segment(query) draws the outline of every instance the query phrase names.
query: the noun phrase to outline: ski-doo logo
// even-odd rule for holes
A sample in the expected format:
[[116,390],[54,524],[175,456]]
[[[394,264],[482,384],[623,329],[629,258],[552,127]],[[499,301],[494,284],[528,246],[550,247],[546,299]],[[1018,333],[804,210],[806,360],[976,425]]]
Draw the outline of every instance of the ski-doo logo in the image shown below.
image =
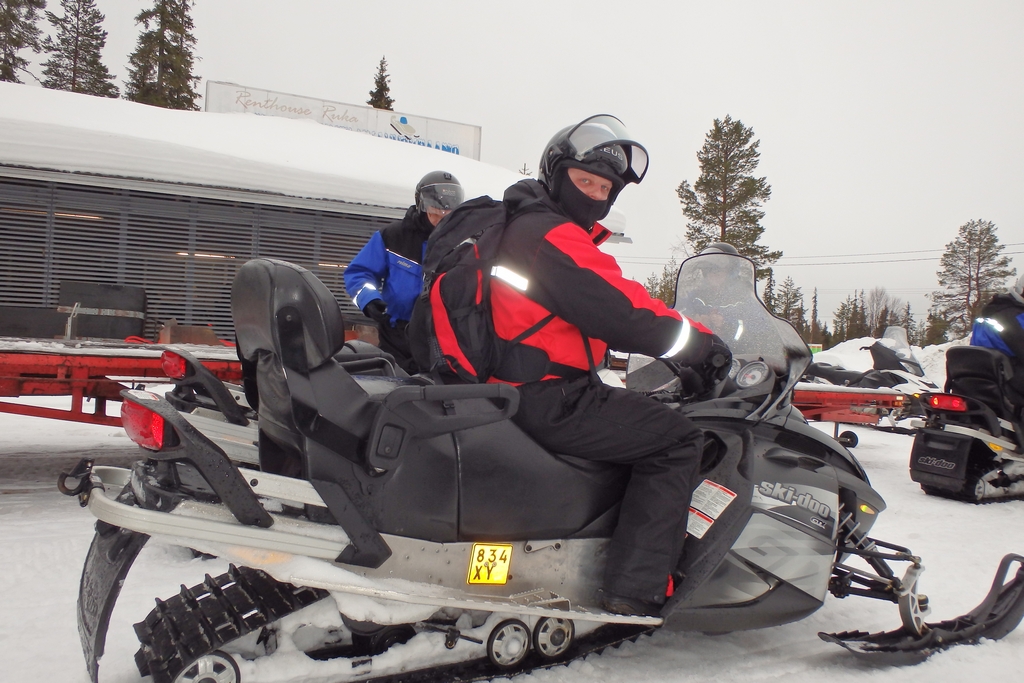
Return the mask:
[[934,467],[940,469],[951,470],[956,468],[956,463],[944,459],[927,456],[918,457],[918,464],[921,465]]
[[797,493],[795,487],[787,486],[777,482],[773,483],[765,481],[758,486],[758,491],[761,495],[779,500],[788,504],[797,506],[808,510],[812,513],[827,518],[831,516],[831,510],[828,505],[817,500],[810,493]]

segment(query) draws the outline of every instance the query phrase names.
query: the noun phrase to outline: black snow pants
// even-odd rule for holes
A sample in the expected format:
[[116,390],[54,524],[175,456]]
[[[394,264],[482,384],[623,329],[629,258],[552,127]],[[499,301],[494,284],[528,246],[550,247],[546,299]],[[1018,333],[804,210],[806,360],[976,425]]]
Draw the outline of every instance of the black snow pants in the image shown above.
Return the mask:
[[588,377],[577,380],[551,380],[520,385],[520,408],[512,420],[547,450],[595,461],[632,465],[632,471],[609,550],[604,587],[608,592],[663,605],[669,574],[675,570],[682,551],[690,500],[698,475],[703,442],[702,433],[692,422],[667,406],[632,391],[592,382]]

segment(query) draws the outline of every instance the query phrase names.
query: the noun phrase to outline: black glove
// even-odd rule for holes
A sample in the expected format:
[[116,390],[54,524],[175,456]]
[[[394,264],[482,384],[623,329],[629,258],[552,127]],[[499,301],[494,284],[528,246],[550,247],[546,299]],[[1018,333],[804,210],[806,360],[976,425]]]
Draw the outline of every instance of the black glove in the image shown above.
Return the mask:
[[390,316],[387,311],[387,304],[381,299],[373,299],[363,309],[363,314],[382,325],[386,324],[390,326]]
[[732,360],[732,353],[726,344],[716,335],[711,334],[711,349],[702,363],[699,372],[710,384],[716,384],[726,378],[731,370]]
[[682,350],[671,358],[673,362],[687,368],[692,368],[699,375],[712,383],[719,382],[727,376],[732,365],[732,353],[719,336],[710,332],[702,332],[692,327],[690,333],[693,337],[687,340]]
[[718,339],[714,334],[699,329],[695,326],[690,327],[690,338],[686,340],[683,348],[669,359],[676,364],[687,367],[692,367],[703,363],[711,352],[713,344],[713,340]]

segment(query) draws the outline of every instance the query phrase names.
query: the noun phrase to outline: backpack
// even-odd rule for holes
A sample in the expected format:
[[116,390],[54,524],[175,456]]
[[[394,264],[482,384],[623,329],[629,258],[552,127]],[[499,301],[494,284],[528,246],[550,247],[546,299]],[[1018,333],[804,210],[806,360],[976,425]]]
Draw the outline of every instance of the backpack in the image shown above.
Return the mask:
[[495,335],[491,313],[490,288],[491,273],[496,261],[507,220],[506,207],[503,202],[484,196],[464,202],[443,219],[429,237],[423,264],[423,288],[416,300],[409,326],[410,346],[414,360],[422,371],[455,377],[466,383],[485,383],[497,368],[506,343]]

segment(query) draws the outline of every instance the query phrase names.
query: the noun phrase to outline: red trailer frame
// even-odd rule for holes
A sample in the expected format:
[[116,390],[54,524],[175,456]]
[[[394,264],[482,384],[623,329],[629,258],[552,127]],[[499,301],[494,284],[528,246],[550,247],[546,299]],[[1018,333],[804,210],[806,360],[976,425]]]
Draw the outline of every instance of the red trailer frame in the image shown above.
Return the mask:
[[[85,347],[80,343],[40,342],[32,340],[7,340],[0,347],[0,397],[71,395],[71,410],[62,410],[0,400],[0,412],[112,426],[121,426],[120,417],[106,414],[107,400],[120,401],[120,391],[138,380],[169,382],[169,378],[163,369],[160,356],[166,347],[154,345],[116,344],[107,345],[92,343]],[[219,380],[233,382],[241,381],[240,361],[225,359],[223,351],[216,353],[216,347],[207,347],[209,353],[203,354],[203,347],[187,347]],[[86,413],[82,408],[86,398],[95,399],[95,411]],[[33,349],[41,345],[54,348],[41,351]]]

